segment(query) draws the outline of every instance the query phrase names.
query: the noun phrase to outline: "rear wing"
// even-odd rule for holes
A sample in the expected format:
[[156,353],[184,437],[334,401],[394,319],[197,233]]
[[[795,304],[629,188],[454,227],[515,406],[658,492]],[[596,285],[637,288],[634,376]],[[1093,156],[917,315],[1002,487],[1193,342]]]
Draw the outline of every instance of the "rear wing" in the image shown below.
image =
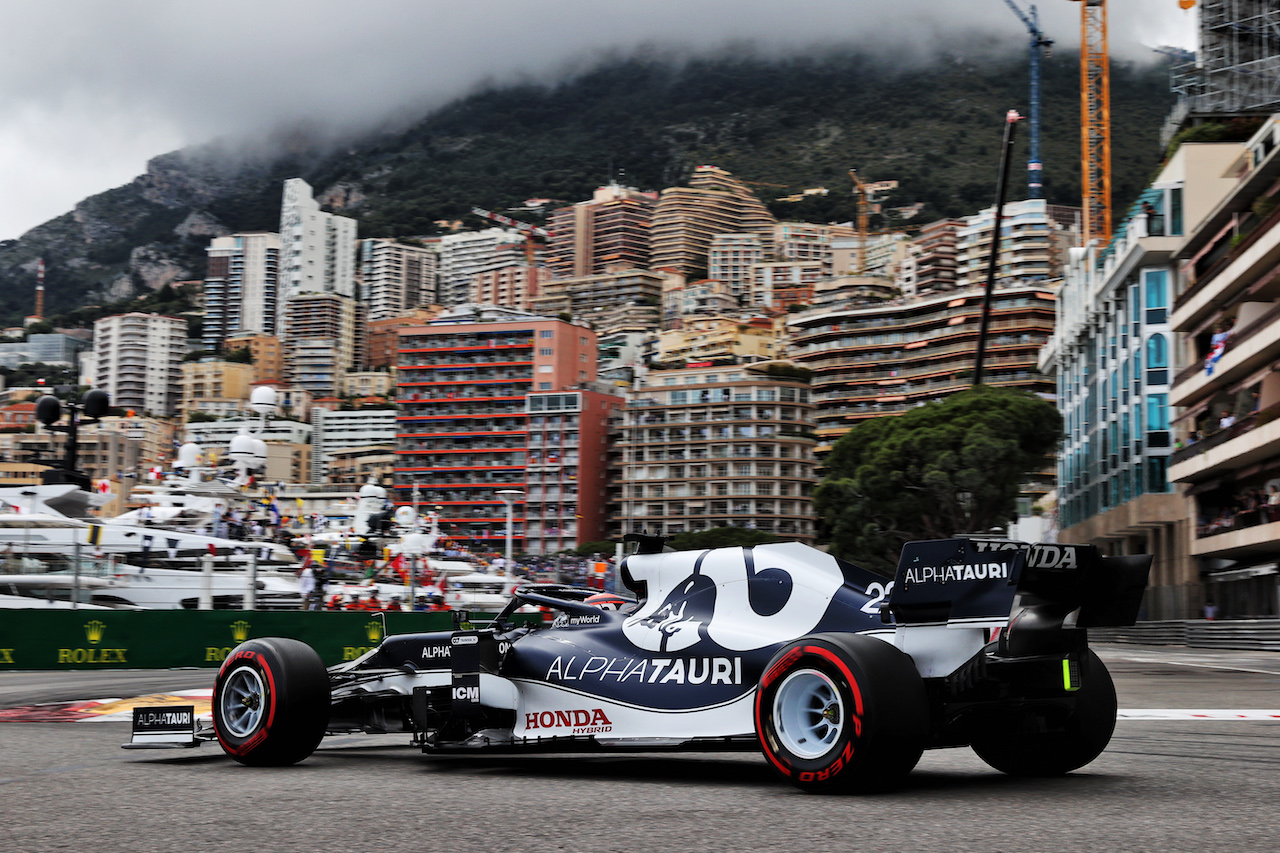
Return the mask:
[[1135,623],[1152,562],[1151,555],[1103,556],[1094,545],[1027,543],[1005,540],[959,538],[910,542],[903,546],[893,587],[886,603],[896,625],[944,622],[953,626],[1000,626],[1008,621],[1017,594],[1023,606],[1043,605],[1065,614],[1078,610],[1075,627],[1129,626]]

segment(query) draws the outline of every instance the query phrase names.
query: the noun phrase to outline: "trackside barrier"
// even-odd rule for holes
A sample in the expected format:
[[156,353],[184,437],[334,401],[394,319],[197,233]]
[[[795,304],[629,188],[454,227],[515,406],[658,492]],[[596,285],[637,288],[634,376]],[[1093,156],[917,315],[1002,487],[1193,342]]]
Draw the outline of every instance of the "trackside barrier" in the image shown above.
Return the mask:
[[[314,647],[328,666],[358,657],[383,639],[382,616],[367,612],[312,612],[216,610],[212,611],[121,611],[85,610],[33,611],[10,609],[0,611],[0,670],[70,670],[217,667],[236,645],[248,638],[274,636],[296,638]],[[386,628],[389,633],[448,630],[454,625],[451,612],[403,612],[386,614]]]
[[1154,645],[1179,645],[1193,648],[1268,651],[1280,651],[1280,619],[1260,619],[1256,620],[1182,620],[1151,622],[1140,622],[1131,627],[1089,629],[1090,642]]

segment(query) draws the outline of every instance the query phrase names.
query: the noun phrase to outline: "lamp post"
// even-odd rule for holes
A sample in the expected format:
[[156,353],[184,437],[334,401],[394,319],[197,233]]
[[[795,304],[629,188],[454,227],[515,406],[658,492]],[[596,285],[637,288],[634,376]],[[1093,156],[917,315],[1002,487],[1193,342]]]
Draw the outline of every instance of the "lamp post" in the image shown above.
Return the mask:
[[506,506],[506,528],[504,573],[510,572],[512,563],[513,519],[513,509],[516,502],[524,497],[524,492],[517,490],[500,490],[496,493]]

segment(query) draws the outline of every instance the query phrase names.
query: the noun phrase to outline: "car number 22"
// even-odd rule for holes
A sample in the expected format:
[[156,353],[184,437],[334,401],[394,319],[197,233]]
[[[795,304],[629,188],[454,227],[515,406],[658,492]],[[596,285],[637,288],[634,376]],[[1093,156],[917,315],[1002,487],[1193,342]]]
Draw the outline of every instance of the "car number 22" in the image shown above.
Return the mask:
[[880,605],[891,593],[894,585],[894,581],[890,581],[886,584],[882,584],[878,582],[873,582],[868,585],[865,592],[871,599],[861,607],[861,611],[870,615],[878,615],[880,611]]

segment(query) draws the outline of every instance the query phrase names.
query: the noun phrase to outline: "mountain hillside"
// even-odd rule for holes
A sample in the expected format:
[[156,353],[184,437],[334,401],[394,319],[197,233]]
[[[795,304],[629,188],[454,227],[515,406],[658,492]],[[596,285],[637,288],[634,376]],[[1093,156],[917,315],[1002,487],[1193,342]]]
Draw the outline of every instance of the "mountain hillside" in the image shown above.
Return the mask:
[[[967,215],[993,203],[1004,112],[1012,107],[1027,113],[1027,63],[1022,55],[999,60],[940,58],[930,67],[891,69],[854,54],[832,54],[786,60],[724,59],[677,63],[642,59],[612,61],[555,86],[496,87],[460,100],[394,133],[382,132],[321,149],[298,133],[275,146],[273,156],[243,156],[217,143],[157,156],[133,183],[83,200],[74,210],[0,245],[0,322],[12,324],[31,311],[37,257],[46,258],[46,315],[62,314],[84,305],[122,300],[177,280],[202,278],[208,238],[240,230],[276,230],[282,181],[295,175],[309,181],[327,208],[359,219],[361,237],[435,234],[437,219],[483,224],[468,213],[473,205],[501,211],[534,196],[576,202],[613,176],[645,190],[677,185],[699,164],[717,164],[752,184],[779,217],[812,221],[848,221],[856,215],[847,171],[856,168],[865,181],[898,180],[901,187],[885,200],[887,207],[925,205],[911,221],[882,223],[900,227],[922,224],[941,215]],[[1134,199],[1159,162],[1158,129],[1172,102],[1163,69],[1115,66],[1112,71],[1113,167],[1116,208]],[[1060,56],[1045,64],[1042,86],[1042,140],[1046,193],[1052,203],[1079,204],[1079,77],[1075,56]],[[1026,128],[1021,129],[1010,199],[1025,195]],[[831,193],[788,204],[775,199],[816,186]]]

